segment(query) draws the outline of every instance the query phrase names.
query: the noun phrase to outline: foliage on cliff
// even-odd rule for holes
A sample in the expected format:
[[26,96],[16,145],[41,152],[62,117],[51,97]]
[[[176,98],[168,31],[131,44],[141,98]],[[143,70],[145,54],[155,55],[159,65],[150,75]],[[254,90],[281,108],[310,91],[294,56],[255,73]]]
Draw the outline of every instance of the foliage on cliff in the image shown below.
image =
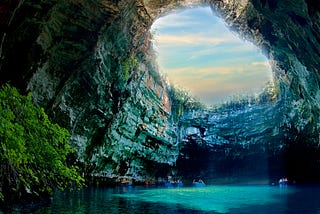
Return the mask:
[[129,58],[125,58],[121,59],[121,71],[122,71],[120,75],[122,80],[125,81],[127,81],[129,77],[130,73],[131,75],[131,70],[137,70],[139,65],[138,66],[138,61],[136,57],[130,56]]
[[79,175],[75,166],[67,167],[67,158],[73,151],[70,145],[69,138],[69,132],[65,129],[56,124],[52,124],[45,113],[43,109],[34,105],[31,100],[31,94],[24,96],[20,95],[17,89],[5,84],[0,91],[0,139],[1,143],[0,164],[0,173],[1,177],[0,184],[0,195],[2,201],[7,202],[18,199],[24,194],[46,194],[51,192],[53,188],[57,188],[62,189],[72,184],[81,185],[84,180]]
[[248,106],[248,105],[261,104],[271,104],[276,102],[279,98],[280,94],[280,90],[278,85],[277,85],[273,82],[268,82],[262,92],[255,96],[254,95],[242,94],[238,94],[233,96],[228,99],[230,100],[226,102],[221,105],[220,108],[225,109],[241,109]]
[[192,110],[199,110],[204,109],[206,108],[204,104],[196,98],[189,94],[189,92],[183,89],[177,87],[173,85],[170,86],[169,95],[171,100],[173,121],[174,120],[178,120],[183,114],[185,112]]

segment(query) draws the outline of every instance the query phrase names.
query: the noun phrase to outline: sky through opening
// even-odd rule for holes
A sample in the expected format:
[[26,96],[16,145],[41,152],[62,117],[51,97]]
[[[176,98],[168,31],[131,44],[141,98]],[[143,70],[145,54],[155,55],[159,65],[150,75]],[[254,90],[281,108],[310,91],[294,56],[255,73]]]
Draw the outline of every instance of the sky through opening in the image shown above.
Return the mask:
[[228,97],[237,94],[243,94],[256,93],[262,90],[266,83],[272,79],[272,74],[270,66],[266,58],[257,47],[252,44],[241,39],[227,28],[223,20],[214,15],[210,7],[198,7],[173,12],[156,20],[152,26],[151,31],[154,37],[153,43],[157,54],[157,60],[159,65],[160,71],[168,77],[169,81],[180,87],[185,89],[205,103],[210,105],[222,102]]

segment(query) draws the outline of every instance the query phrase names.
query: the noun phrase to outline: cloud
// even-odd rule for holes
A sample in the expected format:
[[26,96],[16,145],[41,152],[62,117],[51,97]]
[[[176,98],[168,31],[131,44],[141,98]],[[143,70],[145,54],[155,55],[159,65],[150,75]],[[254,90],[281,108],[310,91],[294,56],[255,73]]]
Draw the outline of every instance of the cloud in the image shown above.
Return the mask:
[[[224,66],[213,66],[215,65],[203,67],[199,66],[194,66],[179,68],[173,68],[165,70],[165,71],[168,75],[173,77],[173,78],[181,76],[195,75],[197,75],[192,77],[196,78],[200,78],[198,77],[207,78],[214,78],[219,76],[228,75],[233,76],[239,74],[237,75],[242,75],[243,73],[247,74],[251,73],[256,74],[259,76],[262,74],[266,74],[263,76],[270,76],[271,78],[269,71],[271,71],[271,69],[268,63],[266,62],[253,62],[253,63],[245,65],[237,66],[228,65]],[[254,65],[251,64],[256,64]]]
[[168,46],[175,47],[173,46],[200,45],[204,44],[209,45],[216,45],[218,44],[231,42],[233,41],[231,37],[212,37],[208,36],[191,34],[179,35],[172,35],[166,34],[168,35],[162,34],[164,35],[159,35],[155,37],[155,39],[159,46]]
[[[172,69],[167,70],[167,74],[172,82],[189,90],[193,94],[203,100],[212,99],[212,102],[215,102],[215,98],[229,96],[233,94],[241,92],[245,93],[252,93],[263,88],[265,83],[272,78],[269,72],[265,68],[259,69],[254,66],[252,67],[250,63],[249,65],[237,67],[237,66],[230,67],[226,66],[222,67],[188,67]],[[260,65],[265,63],[252,63]]]
[[213,45],[207,45],[200,50],[194,50],[191,57],[189,58],[190,60],[202,58],[201,57],[207,56],[222,55],[229,56],[241,53],[242,57],[245,53],[249,52],[251,53],[255,51],[258,51],[256,47],[254,46],[239,44],[239,42],[236,42],[230,39],[231,40],[226,40],[220,43],[217,43]]
[[178,12],[159,18],[152,27],[157,32],[154,36],[155,42],[155,46],[157,47],[159,67],[164,71],[172,82],[181,86],[200,98],[207,103],[214,103],[223,98],[242,91],[250,91],[261,88],[266,81],[272,79],[271,69],[266,60],[255,46],[249,42],[245,42],[229,30],[221,20],[213,15],[210,8],[199,8],[182,12]]
[[162,17],[154,22],[151,28],[151,30],[156,31],[159,29],[173,28],[191,26],[197,24],[194,20],[188,19],[188,17],[177,16],[177,18],[173,17],[176,15],[172,14],[174,15],[170,15],[170,17]]
[[185,14],[179,10],[175,11],[171,11],[170,15],[163,16],[157,19],[153,24],[151,28],[153,30],[169,28],[186,27],[190,26],[195,25],[197,24],[197,20],[193,18],[192,17],[192,16]]
[[203,24],[203,20],[198,20],[200,19],[195,18],[195,16],[215,16],[210,8],[211,7],[198,7],[194,8],[186,9],[181,9],[173,10],[168,14],[159,18],[153,23],[152,28],[154,30],[158,29],[175,28],[180,28],[194,26],[198,26],[199,24]]
[[251,63],[252,66],[259,67],[270,67],[269,63],[266,61],[255,61]]

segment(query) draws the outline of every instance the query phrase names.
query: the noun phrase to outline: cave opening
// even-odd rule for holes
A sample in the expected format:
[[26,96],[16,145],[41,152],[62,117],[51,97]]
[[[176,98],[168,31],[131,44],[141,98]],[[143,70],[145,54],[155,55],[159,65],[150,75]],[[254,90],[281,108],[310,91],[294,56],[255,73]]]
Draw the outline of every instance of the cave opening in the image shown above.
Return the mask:
[[273,85],[273,75],[268,60],[256,46],[240,37],[230,30],[214,10],[207,5],[202,5],[193,7],[174,10],[155,20],[151,28],[151,33],[153,37],[153,45],[157,55],[157,61],[161,72],[168,78],[170,83],[189,92],[193,96],[197,97],[199,100],[208,105],[216,105],[234,99],[257,95],[269,84]]
[[[284,163],[283,144],[279,130],[278,124],[281,117],[280,106],[280,90],[275,78],[272,64],[257,46],[231,31],[224,21],[218,17],[213,8],[206,5],[200,5],[193,7],[176,9],[155,20],[150,31],[153,38],[153,46],[157,56],[157,62],[160,70],[174,88],[185,90],[187,94],[204,104],[199,107],[194,103],[190,106],[177,102],[173,99],[171,112],[181,130],[180,143],[181,151],[176,163],[177,172],[176,177],[190,181],[194,178],[204,178],[208,183],[241,182],[252,182],[275,183],[278,177],[286,175]],[[187,100],[186,96],[182,100]]]

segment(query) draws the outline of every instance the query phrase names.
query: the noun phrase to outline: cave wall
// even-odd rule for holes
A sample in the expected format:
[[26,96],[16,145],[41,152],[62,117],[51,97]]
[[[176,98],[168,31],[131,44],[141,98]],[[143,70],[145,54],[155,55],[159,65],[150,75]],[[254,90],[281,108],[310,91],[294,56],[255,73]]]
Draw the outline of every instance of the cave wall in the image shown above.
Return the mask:
[[146,174],[147,162],[152,164],[157,163],[173,164],[177,157],[176,139],[168,121],[167,117],[170,112],[170,105],[165,82],[158,73],[150,40],[149,27],[152,21],[142,3],[138,1],[22,1],[13,7],[14,11],[8,9],[7,13],[13,16],[12,20],[7,22],[7,29],[3,35],[1,62],[2,84],[7,82],[19,88],[24,92],[32,91],[34,103],[45,108],[50,117],[56,122],[70,130],[72,144],[77,150],[78,160],[83,166],[86,173],[101,176],[132,176],[136,178]]
[[192,180],[195,178],[200,178],[205,179],[207,183],[253,182],[273,183],[277,181],[279,177],[286,176],[286,172],[284,160],[284,153],[286,149],[286,144],[284,140],[284,133],[280,128],[282,121],[282,111],[281,102],[255,102],[248,100],[242,100],[244,101],[225,105],[217,108],[205,111],[201,110],[188,111],[179,119],[180,131],[182,142],[180,154],[177,160],[177,174],[187,180]]
[[311,139],[316,143],[319,143],[319,111],[320,107],[319,72],[319,41],[320,30],[319,25],[319,4],[314,1],[306,1],[302,0],[290,1],[283,0],[279,1],[266,0],[262,1],[253,0],[251,1],[210,1],[213,8],[218,11],[225,20],[230,28],[238,32],[242,37],[251,41],[263,50],[266,55],[270,60],[272,64],[275,80],[280,83],[283,104],[286,108],[285,112],[284,125],[289,129],[296,129],[301,135],[306,134],[305,137]]
[[158,73],[150,40],[149,28],[155,19],[177,7],[187,7],[191,5],[208,4],[225,20],[230,28],[262,49],[272,64],[275,80],[279,82],[281,90],[281,104],[283,115],[279,124],[281,129],[287,132],[289,141],[307,141],[314,144],[319,144],[319,114],[320,110],[319,71],[320,29],[318,4],[309,0],[240,0],[175,1],[137,0],[125,1],[113,0],[107,1],[75,0],[7,1],[1,6],[0,15],[7,18],[1,20],[1,49],[0,53],[1,85],[8,82],[24,92],[31,91],[36,104],[44,107],[49,116],[56,122],[70,130],[72,144],[77,149],[79,162],[86,163],[84,168],[87,173],[109,176],[125,175],[138,177],[145,174],[149,163],[160,163],[173,164],[178,156],[177,137],[173,124],[169,123],[170,103],[165,82]]
[[251,41],[263,50],[266,56],[270,59],[274,74],[275,80],[279,82],[281,93],[282,110],[283,114],[280,125],[280,130],[284,132],[283,141],[286,146],[286,150],[282,157],[284,165],[284,173],[289,177],[299,182],[319,182],[320,178],[320,168],[318,158],[320,153],[319,146],[320,141],[319,132],[320,124],[319,109],[320,105],[319,88],[319,41],[320,30],[319,19],[320,11],[319,2],[306,0],[286,1],[287,0],[277,1],[270,0],[260,1],[255,0],[249,1],[234,1],[212,1],[212,7],[219,12],[226,21],[229,27],[237,32],[243,37]]

